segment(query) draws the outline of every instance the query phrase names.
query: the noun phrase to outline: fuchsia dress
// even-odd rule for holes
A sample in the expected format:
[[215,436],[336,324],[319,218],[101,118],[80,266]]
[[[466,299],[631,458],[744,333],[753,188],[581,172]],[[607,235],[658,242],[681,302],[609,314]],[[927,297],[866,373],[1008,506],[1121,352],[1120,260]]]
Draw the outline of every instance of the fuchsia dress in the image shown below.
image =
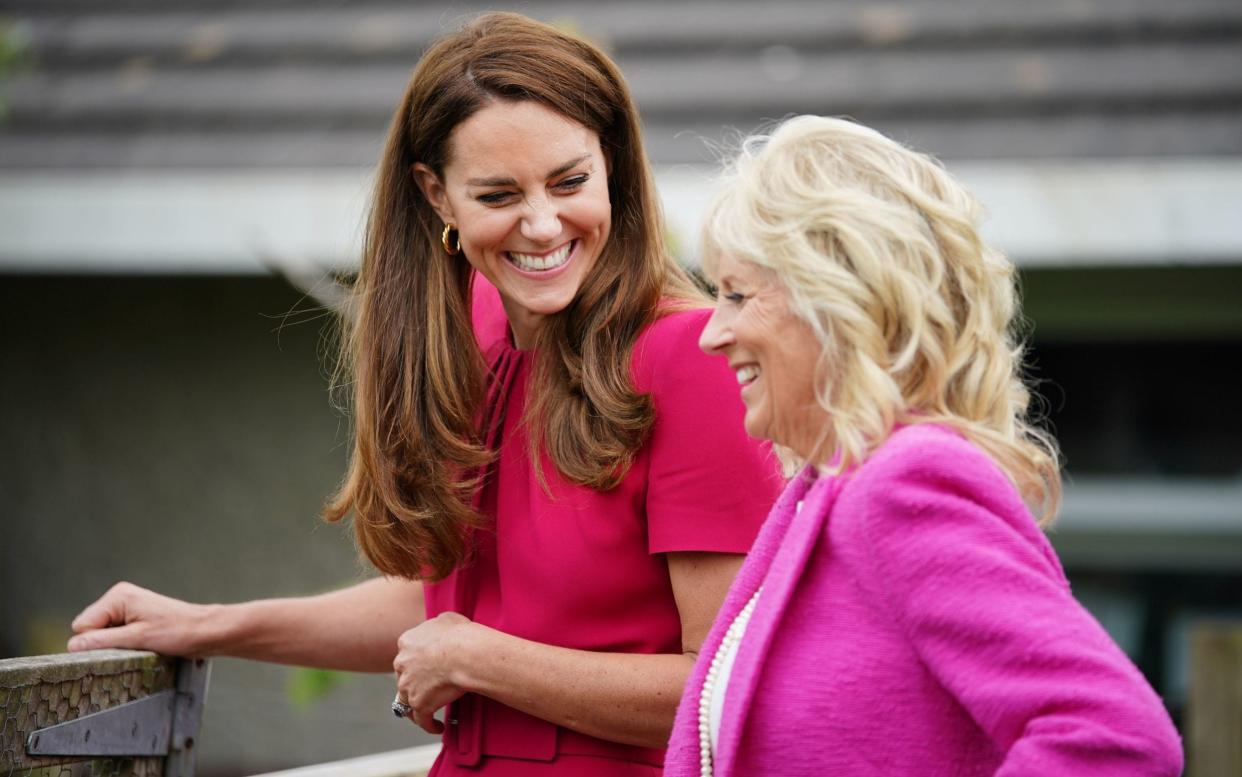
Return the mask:
[[[632,361],[635,388],[654,397],[657,422],[621,484],[605,493],[565,482],[546,455],[542,465],[552,496],[542,489],[528,457],[528,433],[521,425],[533,355],[514,348],[497,291],[476,274],[474,302],[474,328],[492,375],[484,416],[490,443],[499,453],[479,495],[479,509],[494,520],[494,529],[476,533],[474,559],[441,582],[425,585],[427,617],[451,610],[503,632],[541,643],[605,652],[681,653],[680,622],[663,553],[675,551],[747,552],[783,482],[769,450],[745,435],[736,380],[723,360],[705,356],[696,344],[710,310],[677,311],[654,322],[638,337]],[[432,774],[438,776],[484,771],[489,775],[564,774],[618,775],[659,774],[665,751],[612,743],[568,730],[473,693],[451,706],[442,751]]]

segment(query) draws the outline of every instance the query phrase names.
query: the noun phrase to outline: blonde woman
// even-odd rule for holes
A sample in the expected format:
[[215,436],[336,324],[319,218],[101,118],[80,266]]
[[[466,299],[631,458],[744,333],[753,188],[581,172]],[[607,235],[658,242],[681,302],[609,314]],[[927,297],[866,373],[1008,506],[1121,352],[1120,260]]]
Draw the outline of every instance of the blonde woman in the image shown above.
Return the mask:
[[1060,497],[1058,458],[1052,439],[1026,421],[1030,396],[1020,377],[1022,349],[1012,330],[1018,313],[1012,264],[978,237],[978,205],[936,162],[849,121],[807,116],[788,121],[769,138],[750,141],[710,208],[705,234],[705,268],[719,288],[716,310],[702,334],[701,347],[728,360],[740,383],[748,433],[774,441],[805,465],[773,509],[705,643],[680,708],[666,762],[666,775],[1059,775],[1177,775],[1181,768],[1180,742],[1160,700],[1095,620],[1074,600],[1054,552],[1038,526],[1055,515]]

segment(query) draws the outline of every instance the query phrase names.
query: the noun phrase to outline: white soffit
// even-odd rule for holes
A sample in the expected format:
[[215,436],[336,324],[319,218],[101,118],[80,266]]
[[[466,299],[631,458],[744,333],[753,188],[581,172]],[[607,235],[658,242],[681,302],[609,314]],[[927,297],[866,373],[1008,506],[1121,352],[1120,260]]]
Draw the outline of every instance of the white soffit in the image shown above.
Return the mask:
[[[1022,266],[1242,263],[1242,159],[1117,161],[955,162],[946,166],[985,205],[984,237]],[[686,238],[689,256],[697,256],[698,220],[710,194],[710,173],[675,167],[664,172],[659,181],[673,227]]]
[[1096,476],[1073,479],[1065,485],[1064,502],[1061,516],[1055,525],[1054,534],[1072,534],[1084,532],[1109,533],[1113,532],[1242,537],[1242,479],[1113,479]]
[[36,272],[215,273],[267,273],[275,265],[346,267],[357,254],[370,182],[365,171],[288,170],[235,171],[165,170],[133,172],[35,173],[8,174],[0,179],[0,268]]
[[[0,178],[0,270],[16,272],[215,273],[265,273],[274,268],[348,268],[356,261],[371,181],[365,170],[263,170],[234,171],[168,170],[6,173]],[[1127,264],[1242,264],[1242,159],[1106,161],[958,162],[947,165],[986,205],[989,215],[983,229],[987,238],[1024,266]],[[678,253],[691,262],[697,256],[698,222],[714,184],[711,169],[685,166],[657,169],[657,179]]]

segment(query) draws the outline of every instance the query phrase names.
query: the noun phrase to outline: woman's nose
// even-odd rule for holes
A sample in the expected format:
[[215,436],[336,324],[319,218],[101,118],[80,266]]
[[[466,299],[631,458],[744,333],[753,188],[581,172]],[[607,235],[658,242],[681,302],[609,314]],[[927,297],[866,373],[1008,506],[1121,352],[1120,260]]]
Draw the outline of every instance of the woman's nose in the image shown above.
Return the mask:
[[729,344],[732,340],[730,330],[723,320],[724,316],[717,305],[713,311],[699,338],[699,346],[705,353],[714,354],[720,353],[721,349]]
[[561,232],[561,227],[557,210],[553,202],[545,198],[535,201],[530,201],[527,208],[527,212],[522,219],[521,230],[523,237],[533,242],[540,243],[549,242],[559,236]]

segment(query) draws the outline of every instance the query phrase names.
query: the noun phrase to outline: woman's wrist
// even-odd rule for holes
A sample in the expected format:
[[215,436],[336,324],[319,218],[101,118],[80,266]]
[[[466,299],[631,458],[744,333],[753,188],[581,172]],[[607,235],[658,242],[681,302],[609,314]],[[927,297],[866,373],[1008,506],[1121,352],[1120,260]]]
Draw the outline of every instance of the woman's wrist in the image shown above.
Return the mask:
[[236,641],[235,633],[237,626],[237,619],[234,613],[235,605],[211,604],[192,604],[188,634],[189,648],[188,652],[196,656],[210,656],[232,654],[228,646]]
[[498,661],[502,662],[503,634],[487,626],[470,621],[460,625],[456,631],[448,674],[449,682],[467,692],[485,693],[490,686],[491,669]]
[[287,616],[289,608],[281,607],[282,600],[255,600],[236,603],[195,605],[200,609],[195,615],[193,638],[201,655],[220,655],[280,663],[301,663],[309,665],[304,657],[296,656],[296,647],[304,638],[304,634],[281,631],[282,616]]

